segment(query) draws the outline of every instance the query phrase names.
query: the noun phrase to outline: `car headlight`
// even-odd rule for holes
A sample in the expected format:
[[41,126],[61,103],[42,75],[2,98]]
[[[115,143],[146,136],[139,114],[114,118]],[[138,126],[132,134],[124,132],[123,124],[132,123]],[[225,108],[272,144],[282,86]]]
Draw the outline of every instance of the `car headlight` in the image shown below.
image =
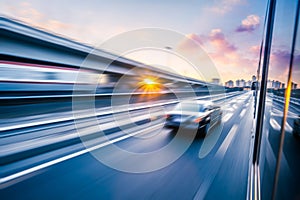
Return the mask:
[[198,118],[194,119],[194,122],[197,123],[201,122],[203,118],[204,117],[196,117]]

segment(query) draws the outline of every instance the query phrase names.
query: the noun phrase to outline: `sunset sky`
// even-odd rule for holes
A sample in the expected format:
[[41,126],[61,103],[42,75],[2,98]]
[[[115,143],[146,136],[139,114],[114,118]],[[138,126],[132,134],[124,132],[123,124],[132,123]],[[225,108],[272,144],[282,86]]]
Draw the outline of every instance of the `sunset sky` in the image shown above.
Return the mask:
[[[85,1],[77,0],[70,1],[56,0],[49,1],[33,0],[22,1],[0,0],[0,13],[6,16],[21,20],[29,24],[96,47],[114,36],[125,32],[143,28],[153,27],[175,31],[184,35],[199,45],[213,61],[221,77],[221,81],[241,79],[249,80],[253,74],[256,74],[260,44],[261,40],[267,1],[261,0],[206,0],[176,1],[170,0],[162,1],[154,0],[150,1],[132,0],[127,1],[119,0],[103,1],[89,0]],[[294,16],[295,0],[277,4],[278,10],[274,30],[273,47],[271,56],[270,79],[286,82],[292,31]],[[300,59],[298,41],[295,60],[297,65],[294,69],[294,82],[298,82],[300,75],[299,65]],[[134,53],[127,56],[146,63],[153,64],[150,56],[142,56],[138,53]],[[178,48],[187,52],[193,52],[193,45],[182,42]],[[193,71],[185,71],[178,66],[178,72],[188,76],[193,76]]]

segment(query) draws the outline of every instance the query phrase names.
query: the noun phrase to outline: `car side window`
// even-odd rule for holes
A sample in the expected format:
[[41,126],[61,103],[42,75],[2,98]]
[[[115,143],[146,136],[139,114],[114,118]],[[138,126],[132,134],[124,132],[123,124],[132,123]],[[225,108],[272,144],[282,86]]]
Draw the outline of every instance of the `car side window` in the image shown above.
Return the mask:
[[215,105],[213,109],[217,111],[220,110],[220,107],[216,106]]
[[212,109],[212,107],[211,106],[207,106],[204,108],[204,112],[211,111]]
[[203,107],[203,108],[199,110],[203,112],[204,112],[208,111],[208,107]]

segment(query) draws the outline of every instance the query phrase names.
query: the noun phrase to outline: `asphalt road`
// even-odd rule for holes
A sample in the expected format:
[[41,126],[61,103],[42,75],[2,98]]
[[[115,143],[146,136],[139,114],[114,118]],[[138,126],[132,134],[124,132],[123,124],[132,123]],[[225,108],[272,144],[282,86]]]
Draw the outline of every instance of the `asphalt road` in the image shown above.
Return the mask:
[[[182,155],[174,161],[161,169],[143,173],[123,172],[108,166],[94,157],[97,153],[109,155],[109,159],[118,160],[113,164],[125,163],[129,166],[136,167],[150,166],[168,160],[172,156],[170,151],[161,153],[158,157],[146,157],[142,160],[136,160],[120,156],[117,152],[110,152],[110,144],[101,146],[93,150],[93,154],[87,152],[79,153],[73,152],[63,157],[44,161],[46,163],[38,163],[28,169],[22,169],[19,174],[23,172],[23,176],[17,176],[2,184],[0,193],[1,199],[194,199],[245,199],[247,194],[247,187],[250,144],[252,137],[253,113],[253,94],[249,92],[231,99],[222,105],[223,113],[222,123],[211,128],[205,138],[197,137]],[[154,152],[171,143],[176,138],[184,144],[191,136],[178,136],[174,130],[163,128],[159,125],[143,129],[140,134],[117,141],[113,144],[127,151],[139,154]]]

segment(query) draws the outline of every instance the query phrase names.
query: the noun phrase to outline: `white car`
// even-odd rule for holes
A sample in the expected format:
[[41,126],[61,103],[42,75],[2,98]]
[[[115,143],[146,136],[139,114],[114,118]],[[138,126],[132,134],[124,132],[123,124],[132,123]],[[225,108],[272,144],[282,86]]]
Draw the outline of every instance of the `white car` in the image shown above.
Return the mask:
[[201,101],[191,101],[181,102],[177,104],[173,110],[167,112],[165,126],[169,128],[179,128],[179,127],[187,129],[191,129],[199,131],[202,130],[204,134],[207,134],[208,129],[216,124],[221,121],[222,117],[222,112],[219,106],[214,105],[211,101]]

